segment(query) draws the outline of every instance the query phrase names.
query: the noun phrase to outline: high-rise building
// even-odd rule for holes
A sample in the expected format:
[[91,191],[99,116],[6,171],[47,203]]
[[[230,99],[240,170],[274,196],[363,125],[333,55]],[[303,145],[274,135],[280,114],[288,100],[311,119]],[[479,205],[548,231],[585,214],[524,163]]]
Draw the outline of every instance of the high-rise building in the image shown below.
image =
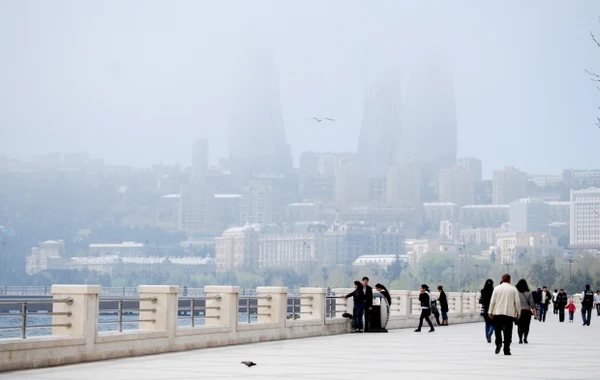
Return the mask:
[[570,200],[571,204],[570,215],[570,246],[577,248],[591,248],[596,249],[600,248],[600,188],[593,187],[580,190],[571,190]]
[[206,180],[207,173],[209,166],[209,144],[208,140],[204,139],[199,139],[194,142],[192,153],[192,176],[197,179],[202,180]]
[[212,192],[204,181],[193,179],[187,184],[180,185],[179,208],[179,212],[178,225],[179,229],[186,232],[188,236],[203,234],[209,230],[211,201],[214,197]]
[[403,102],[403,112],[402,129],[399,146],[398,161],[415,163],[422,167],[422,180],[425,186],[435,183],[440,168],[453,166],[457,157],[457,128],[453,79],[453,75],[449,63],[442,59],[431,59],[423,64],[414,72],[408,81]]
[[421,181],[419,168],[413,165],[404,163],[399,163],[388,168],[387,167],[386,189],[386,198],[388,202],[399,202],[404,201],[410,203],[408,204],[416,205],[421,203],[420,193]]
[[357,152],[358,164],[369,167],[371,174],[385,174],[385,170],[396,162],[395,157],[398,151],[398,139],[400,131],[401,115],[401,95],[400,86],[393,81],[378,85],[373,85],[368,88],[366,96],[366,102]]
[[242,187],[241,194],[240,217],[241,224],[262,224],[264,225],[272,223],[277,219],[274,218],[275,192],[271,186],[266,185],[260,181],[252,181],[246,186]]
[[456,164],[457,167],[466,169],[470,171],[472,176],[473,182],[477,183],[482,181],[482,161],[476,158],[468,157],[466,158],[461,158],[457,159]]
[[335,183],[335,201],[344,204],[360,202],[368,202],[369,198],[369,167],[351,164],[339,164],[336,166]]
[[246,48],[243,55],[237,65],[238,71],[235,82],[238,90],[234,94],[229,121],[229,163],[232,175],[239,186],[243,186],[250,180],[256,178],[258,174],[270,173],[283,174],[290,182],[290,187],[294,186],[294,173],[290,146],[288,145],[282,117],[278,85],[274,67],[270,54],[255,43],[250,42],[245,44]]
[[502,171],[493,171],[493,187],[492,192],[493,204],[497,205],[508,204],[517,199],[527,197],[528,187],[528,178],[527,173],[519,170],[513,167],[507,167]]
[[532,233],[536,232],[545,233],[549,232],[549,205],[540,200],[528,198],[523,198],[510,203],[510,223],[509,232],[515,232]]
[[450,168],[441,168],[439,174],[438,197],[439,202],[451,202],[456,204],[460,207],[467,205],[473,204],[474,200],[474,183],[471,170],[455,166]]

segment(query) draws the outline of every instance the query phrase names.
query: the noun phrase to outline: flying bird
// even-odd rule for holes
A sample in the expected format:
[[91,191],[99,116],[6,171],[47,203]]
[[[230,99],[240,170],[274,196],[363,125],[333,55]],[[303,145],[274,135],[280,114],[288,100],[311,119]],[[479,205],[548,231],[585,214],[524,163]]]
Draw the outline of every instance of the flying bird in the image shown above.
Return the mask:
[[248,367],[252,367],[257,365],[257,364],[251,361],[242,361],[241,364],[243,364],[247,366]]
[[312,118],[308,118],[304,120],[317,120],[315,121],[320,122],[324,120],[332,121],[336,121],[334,119],[328,118],[318,118],[314,117]]

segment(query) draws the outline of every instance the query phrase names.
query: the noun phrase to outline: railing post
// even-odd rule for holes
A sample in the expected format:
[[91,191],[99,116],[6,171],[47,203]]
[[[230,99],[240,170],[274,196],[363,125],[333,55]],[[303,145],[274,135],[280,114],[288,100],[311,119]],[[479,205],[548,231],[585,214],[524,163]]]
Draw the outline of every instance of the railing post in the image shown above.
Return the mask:
[[462,293],[456,292],[452,292],[448,295],[454,299],[454,311],[457,316],[463,316],[463,297]]
[[257,320],[259,323],[266,322],[279,324],[281,328],[285,327],[285,322],[287,315],[287,303],[288,287],[257,287],[257,314],[258,312]]
[[206,326],[225,326],[230,327],[231,331],[237,331],[237,327],[239,319],[239,300],[240,286],[205,286],[204,290],[206,298],[206,307],[205,314],[206,318],[205,323]]
[[326,316],[326,298],[327,290],[326,288],[308,287],[303,287],[299,289],[300,297],[300,320],[320,320],[324,325]]
[[58,302],[53,304],[53,312],[62,314],[52,316],[52,324],[57,326],[53,326],[52,331],[52,335],[61,336],[80,336],[85,338],[86,342],[86,352],[92,352],[95,341],[98,331],[99,305],[98,299],[101,292],[101,285],[52,285],[51,290],[54,300],[72,299],[72,302]]
[[140,285],[138,288],[138,293],[141,300],[139,304],[140,311],[139,315],[142,322],[139,323],[140,330],[156,330],[167,331],[170,340],[174,340],[177,326],[178,301],[179,287],[172,285]]

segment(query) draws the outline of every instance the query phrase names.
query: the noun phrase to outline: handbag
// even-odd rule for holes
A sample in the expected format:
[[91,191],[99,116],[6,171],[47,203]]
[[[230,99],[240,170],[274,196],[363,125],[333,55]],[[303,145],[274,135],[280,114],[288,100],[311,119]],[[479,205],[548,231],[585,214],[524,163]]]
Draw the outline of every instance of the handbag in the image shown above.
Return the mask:
[[[526,297],[525,297],[524,293],[520,293],[523,294],[526,300],[530,310],[533,316],[536,316],[537,310],[536,308],[531,306],[529,299]],[[530,296],[531,298],[531,294],[530,292]]]

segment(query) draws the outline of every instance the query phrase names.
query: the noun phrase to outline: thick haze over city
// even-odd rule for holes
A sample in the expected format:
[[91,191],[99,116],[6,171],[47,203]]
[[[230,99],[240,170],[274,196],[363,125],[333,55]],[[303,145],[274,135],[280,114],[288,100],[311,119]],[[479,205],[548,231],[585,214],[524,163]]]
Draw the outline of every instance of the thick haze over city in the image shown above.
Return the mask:
[[[559,173],[562,168],[593,168],[599,166],[595,150],[600,134],[595,124],[600,94],[584,70],[599,70],[599,50],[589,36],[590,29],[600,33],[600,3],[596,1],[362,1],[358,0],[304,1],[57,1],[0,1],[0,154],[23,160],[37,153],[85,151],[107,163],[148,167],[155,163],[191,163],[191,141],[197,138],[210,139],[210,162],[227,156],[227,130],[233,96],[245,96],[236,79],[243,51],[254,46],[270,58],[279,89],[283,120],[296,165],[301,151],[356,151],[365,105],[365,88],[393,70],[404,90],[413,72],[433,59],[453,74],[458,134],[458,157],[473,156],[483,160],[483,178],[491,178],[491,171],[511,164],[530,173]],[[313,116],[335,118],[335,123],[316,123],[304,119]],[[421,113],[436,112],[421,104]]]

